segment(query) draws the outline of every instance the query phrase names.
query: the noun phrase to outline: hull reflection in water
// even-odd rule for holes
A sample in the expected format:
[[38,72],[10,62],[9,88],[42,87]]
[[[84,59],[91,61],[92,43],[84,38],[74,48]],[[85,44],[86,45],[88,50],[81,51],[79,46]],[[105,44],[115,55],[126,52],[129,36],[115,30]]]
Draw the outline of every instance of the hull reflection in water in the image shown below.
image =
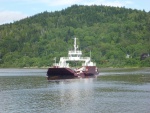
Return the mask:
[[93,98],[95,94],[94,93],[94,81],[96,81],[96,78],[86,78],[82,79],[73,79],[59,80],[53,81],[56,82],[58,85],[59,83],[58,92],[59,98],[55,98],[55,102],[57,102],[57,106],[59,106],[59,109],[55,110],[59,113],[59,112],[66,113],[72,113],[76,111],[83,113],[87,113],[93,105]]

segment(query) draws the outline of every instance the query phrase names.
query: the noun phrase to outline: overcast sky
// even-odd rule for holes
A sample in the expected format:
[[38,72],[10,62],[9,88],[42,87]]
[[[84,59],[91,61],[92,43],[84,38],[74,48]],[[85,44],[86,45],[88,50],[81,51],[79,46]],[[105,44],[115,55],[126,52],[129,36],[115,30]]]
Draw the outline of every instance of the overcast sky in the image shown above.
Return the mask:
[[68,7],[74,4],[83,5],[102,5],[120,7],[130,8],[134,9],[143,10],[143,9],[147,12],[149,12],[150,10],[150,0],[0,0],[0,25],[7,23],[13,22],[17,20],[31,16],[36,14],[39,13],[46,11],[50,12],[53,11],[59,11]]

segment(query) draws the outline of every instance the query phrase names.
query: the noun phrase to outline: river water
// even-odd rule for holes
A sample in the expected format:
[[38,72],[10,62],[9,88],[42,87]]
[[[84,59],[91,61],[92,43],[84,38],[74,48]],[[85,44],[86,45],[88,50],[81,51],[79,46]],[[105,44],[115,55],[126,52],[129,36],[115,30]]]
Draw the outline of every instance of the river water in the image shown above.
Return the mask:
[[150,113],[150,68],[142,68],[138,69],[101,69],[100,75],[96,78],[76,79],[68,80],[46,81],[46,69],[0,69],[0,113]]

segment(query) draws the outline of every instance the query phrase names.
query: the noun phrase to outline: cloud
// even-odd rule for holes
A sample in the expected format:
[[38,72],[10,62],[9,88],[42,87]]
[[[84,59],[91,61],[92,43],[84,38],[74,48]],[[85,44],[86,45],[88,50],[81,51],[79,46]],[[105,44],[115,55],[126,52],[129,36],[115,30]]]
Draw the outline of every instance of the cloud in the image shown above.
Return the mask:
[[0,25],[5,24],[3,23],[8,23],[22,19],[27,17],[28,16],[20,12],[14,11],[0,11]]

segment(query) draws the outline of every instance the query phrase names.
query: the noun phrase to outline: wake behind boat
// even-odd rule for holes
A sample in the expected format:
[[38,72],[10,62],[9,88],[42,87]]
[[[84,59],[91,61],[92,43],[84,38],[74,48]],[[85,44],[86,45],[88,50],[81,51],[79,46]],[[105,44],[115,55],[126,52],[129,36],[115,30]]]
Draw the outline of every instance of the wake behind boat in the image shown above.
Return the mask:
[[[61,79],[65,79],[80,78],[93,77],[97,75],[98,75],[98,70],[96,66],[96,63],[91,62],[91,57],[82,57],[82,51],[78,50],[78,45],[77,47],[76,40],[78,38],[74,38],[74,50],[68,51],[68,57],[60,57],[60,59],[59,63],[54,63],[52,67],[48,68],[47,74],[47,78],[48,80]],[[79,62],[83,62],[81,67],[76,69],[70,67],[68,62],[68,61]]]

